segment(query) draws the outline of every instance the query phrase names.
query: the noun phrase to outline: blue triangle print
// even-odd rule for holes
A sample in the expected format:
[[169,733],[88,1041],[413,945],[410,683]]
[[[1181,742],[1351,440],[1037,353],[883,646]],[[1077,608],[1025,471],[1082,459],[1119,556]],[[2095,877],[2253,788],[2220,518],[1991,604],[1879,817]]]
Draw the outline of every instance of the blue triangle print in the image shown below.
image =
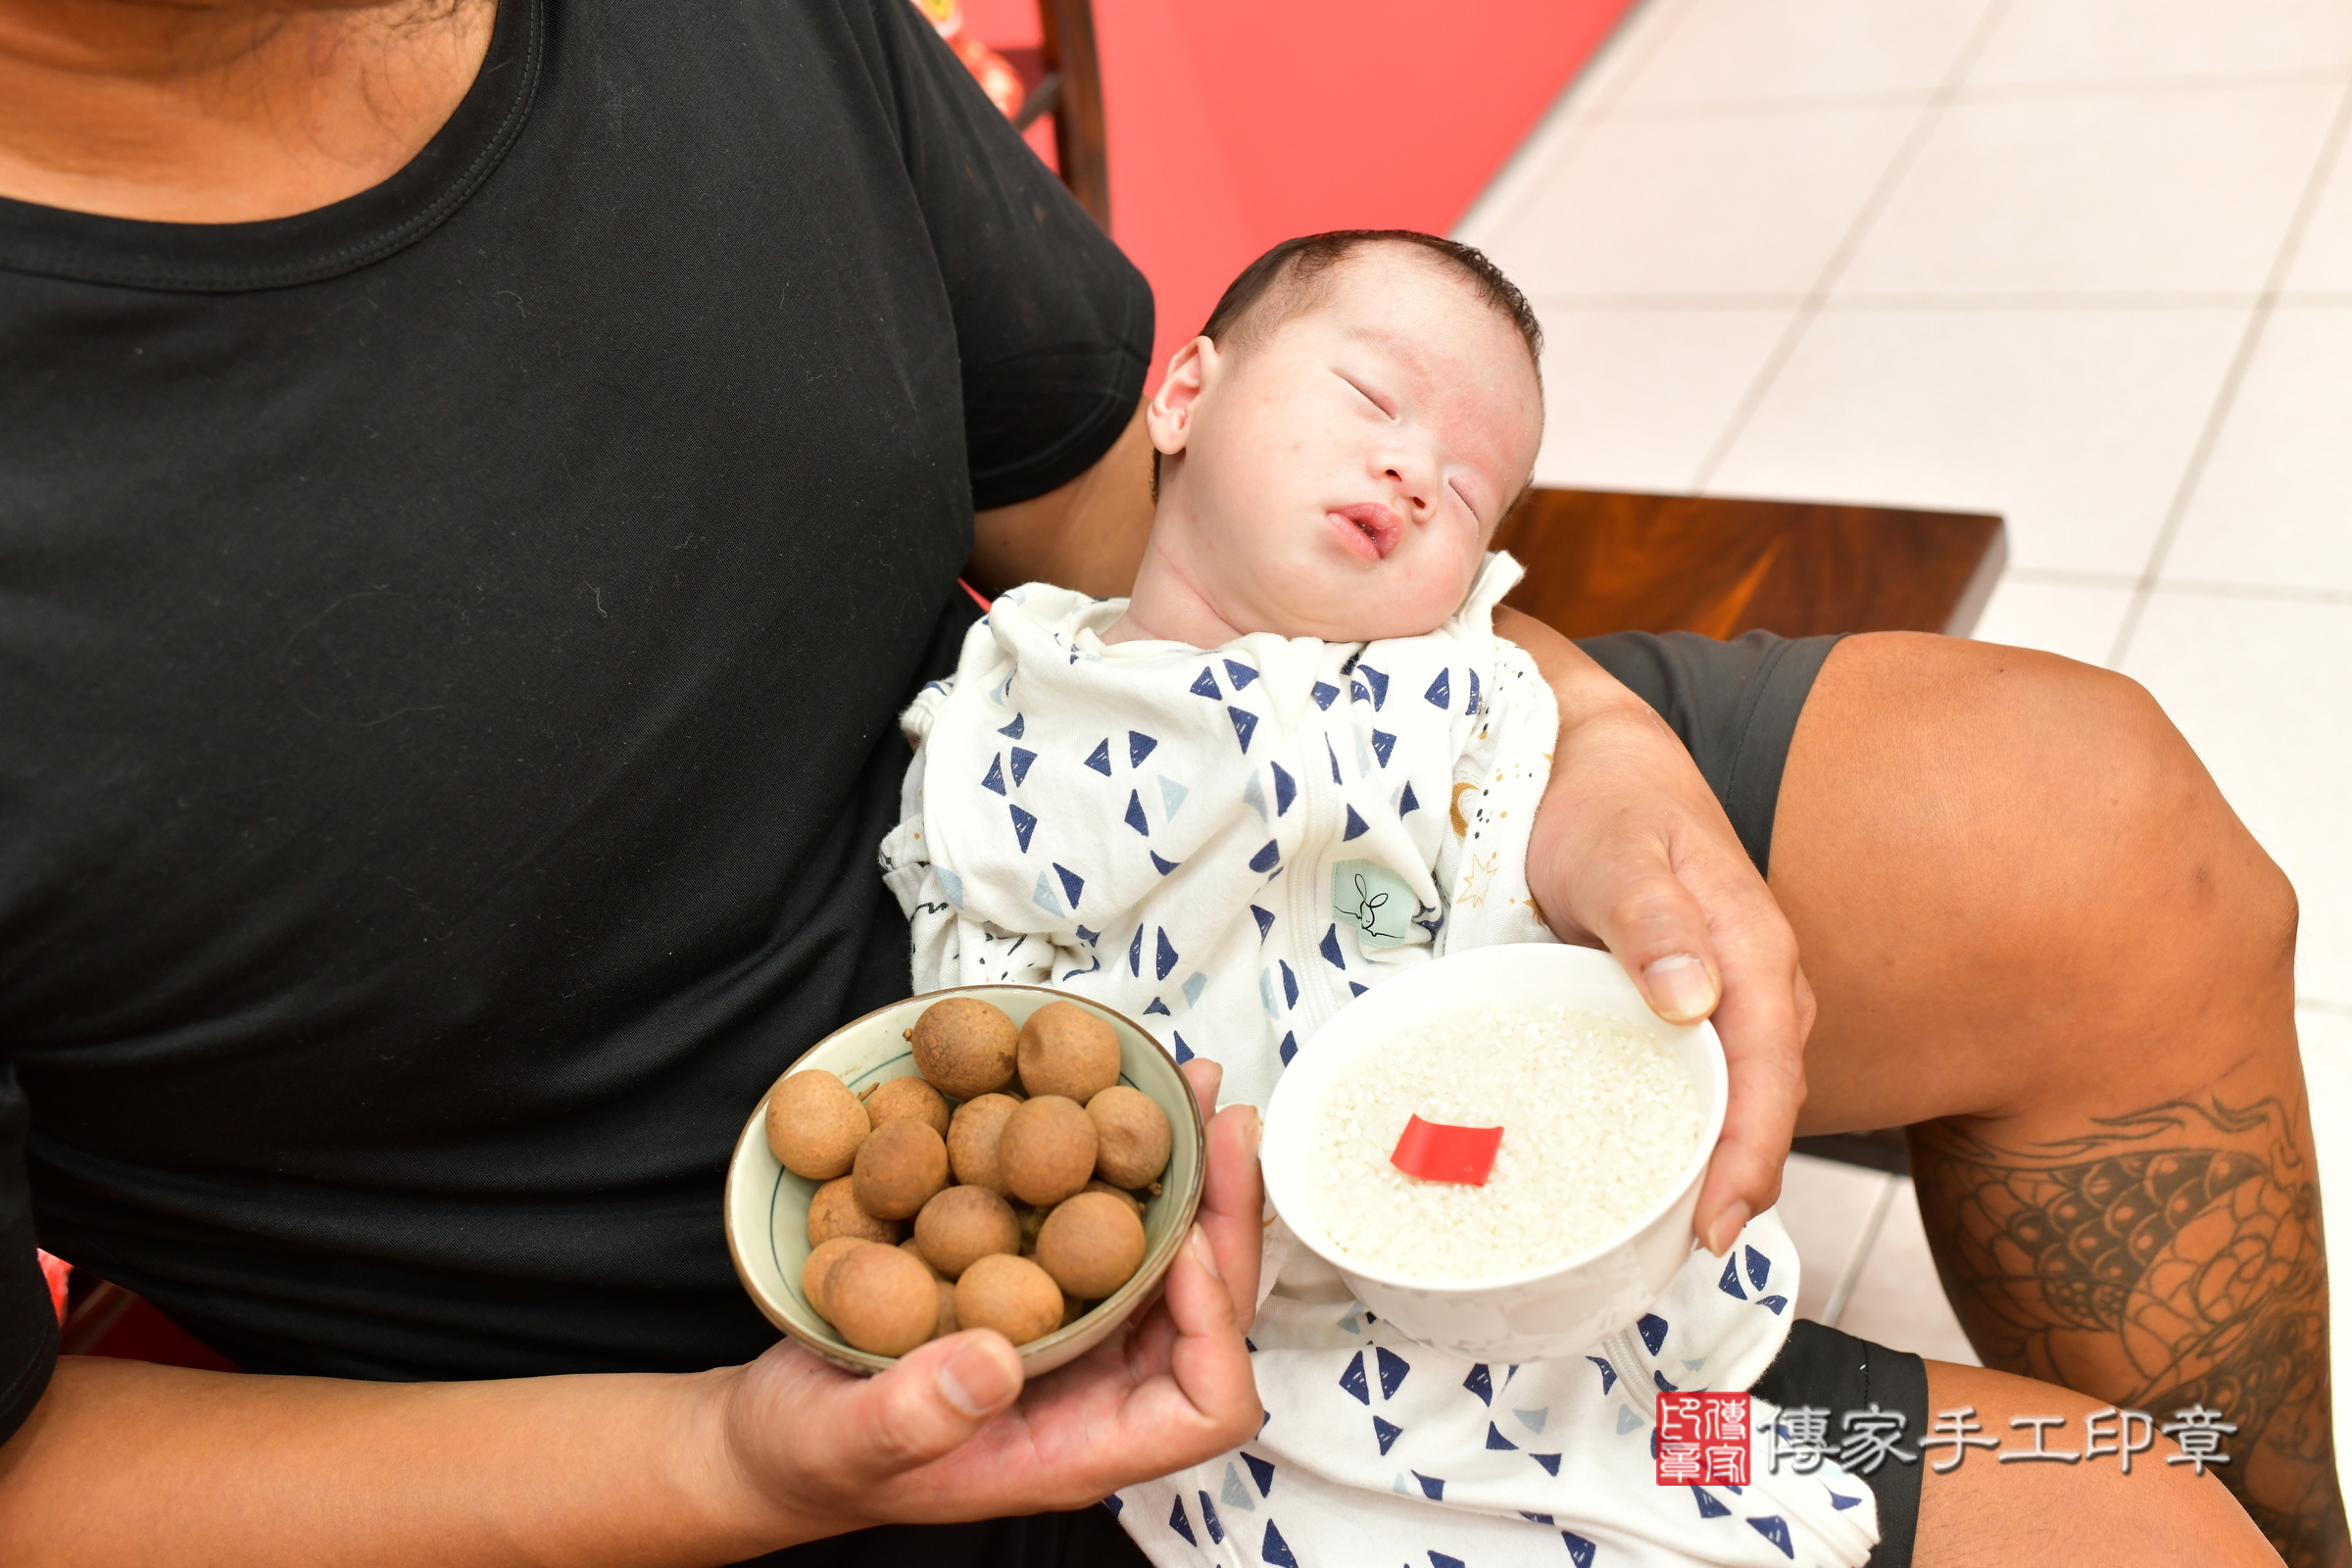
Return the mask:
[[1073,872],[1057,863],[1054,863],[1053,868],[1060,882],[1071,911],[1075,911],[1079,906],[1084,884],[1083,879]]
[[1756,1290],[1762,1290],[1767,1282],[1771,1265],[1769,1258],[1753,1247],[1744,1247],[1746,1272],[1750,1283]]
[[1398,806],[1398,816],[1407,814],[1419,808],[1419,803],[1408,780],[1403,789]]
[[1076,928],[1075,934],[1081,942],[1091,947],[1100,942],[1100,934],[1081,925]]
[[1481,696],[1480,678],[1476,668],[1468,670],[1469,686],[1469,701],[1465,711],[1473,717],[1480,711]]
[[1026,773],[1037,759],[1037,754],[1016,746],[1010,749],[1011,770],[1014,785],[1025,784]]
[[1298,1051],[1294,1032],[1286,1032],[1278,1048],[1278,1052],[1281,1062],[1286,1066],[1292,1061]]
[[1559,1472],[1561,1457],[1561,1453],[1544,1453],[1532,1452],[1528,1455],[1550,1475],[1556,1478]]
[[1038,819],[1032,814],[1016,805],[1009,805],[1008,808],[1021,852],[1027,854]]
[[1275,914],[1261,906],[1250,905],[1250,910],[1260,931],[1261,943],[1265,940],[1275,922]]
[[1719,1283],[1719,1288],[1723,1293],[1742,1300],[1747,1299],[1745,1291],[1740,1287],[1738,1276],[1738,1258],[1727,1257]]
[[1377,1360],[1381,1390],[1384,1399],[1393,1398],[1410,1371],[1410,1364],[1401,1356],[1384,1347],[1376,1347],[1374,1352]]
[[1000,728],[997,732],[1010,739],[1017,740],[1024,738],[1024,717],[1017,712],[1009,724]]
[[1604,1358],[1593,1356],[1585,1357],[1599,1370],[1601,1377],[1601,1392],[1604,1396],[1610,1392],[1617,1380],[1617,1375],[1612,1365]]
[[1389,765],[1396,737],[1392,734],[1375,729],[1371,736],[1371,747],[1380,766],[1384,768]]
[[1276,1468],[1272,1462],[1244,1452],[1241,1456],[1255,1484],[1261,1497],[1270,1496],[1270,1491]]
[[1173,821],[1189,796],[1189,790],[1184,786],[1160,774],[1156,779],[1163,805],[1163,820]]
[[1257,715],[1238,708],[1228,707],[1228,712],[1236,733],[1242,752],[1247,755],[1257,721]]
[[1128,735],[1131,767],[1137,767],[1153,751],[1158,743],[1155,738],[1142,732],[1130,731]]
[[1273,870],[1279,859],[1279,847],[1277,841],[1270,840],[1251,858],[1249,863],[1250,869],[1261,874]]
[[1156,930],[1155,951],[1155,979],[1164,981],[1178,961],[1179,954],[1170,942],[1163,927]]
[[1340,695],[1339,688],[1327,682],[1316,682],[1311,689],[1311,695],[1320,710],[1327,710]]
[[1595,1558],[1596,1544],[1572,1532],[1562,1531],[1562,1539],[1569,1552],[1573,1568],[1592,1568]]
[[1662,1372],[1653,1370],[1653,1383],[1660,1392],[1679,1392],[1678,1387],[1665,1379]]
[[1832,1492],[1829,1494],[1835,1509],[1845,1510],[1858,1506],[1862,1499],[1857,1496],[1848,1496]]
[[1221,1544],[1224,1538],[1224,1531],[1207,1494],[1203,1491],[1196,1493],[1202,1515],[1203,1522],[1212,1544]]
[[1321,955],[1333,967],[1344,970],[1346,966],[1336,936],[1336,924],[1327,927],[1326,935],[1318,945],[1318,950]]
[[1491,1450],[1517,1450],[1518,1446],[1503,1436],[1493,1422],[1490,1422],[1485,1447]]
[[1653,1313],[1643,1315],[1639,1321],[1638,1328],[1643,1344],[1652,1354],[1658,1353],[1669,1328],[1667,1321]]
[[1351,805],[1347,808],[1347,818],[1343,837],[1344,841],[1350,841],[1368,832],[1368,825]]
[[1544,1525],[1549,1527],[1555,1526],[1556,1522],[1552,1515],[1532,1513],[1521,1509],[1521,1516],[1530,1522]]
[[1525,1409],[1514,1408],[1512,1412],[1518,1420],[1532,1431],[1540,1434],[1544,1432],[1548,1420],[1548,1407]]
[[1424,1475],[1417,1471],[1410,1472],[1422,1488],[1425,1497],[1432,1500],[1443,1500],[1445,1484],[1443,1479]]
[[1370,667],[1359,663],[1356,670],[1372,687],[1373,700],[1376,710],[1384,707],[1389,684],[1389,676]]
[[1115,1519],[1123,1509],[1124,1501],[1115,1493],[1102,1499],[1102,1505]]
[[1729,1507],[1700,1488],[1692,1485],[1690,1491],[1701,1518],[1728,1517],[1731,1512]]
[[1182,984],[1181,989],[1185,997],[1189,1007],[1197,1007],[1207,981],[1207,976],[1202,972],[1197,971]]
[[1299,987],[1295,973],[1285,960],[1278,959],[1278,964],[1283,976],[1286,1005],[1292,1008],[1297,1008],[1299,993]]
[[1059,916],[1065,913],[1046,871],[1042,870],[1038,873],[1033,894],[1033,904],[1054,916]]
[[1274,784],[1277,808],[1277,816],[1284,815],[1296,798],[1297,786],[1292,776],[1277,763],[1271,763],[1270,767]]
[[1258,672],[1250,667],[1228,659],[1222,662],[1233,689],[1238,692],[1258,678]]
[[1204,666],[1189,689],[1195,694],[1211,699],[1222,701],[1224,695],[1217,683],[1211,670]]
[[1629,1406],[1620,1406],[1617,1412],[1615,1427],[1616,1434],[1622,1436],[1642,1426],[1642,1418],[1636,1410]]
[[1145,1016],[1155,1015],[1172,1016],[1172,1011],[1163,1001],[1155,997],[1143,1010]]
[[1147,851],[1152,862],[1160,875],[1165,876],[1169,874],[1181,864],[1158,856],[1155,851]]
[[1194,1058],[1196,1054],[1178,1033],[1171,1031],[1171,1038],[1173,1042],[1175,1059],[1180,1065]]
[[1140,959],[1144,931],[1140,924],[1131,942],[1129,956],[1129,960],[1131,974],[1140,977]]
[[1219,1499],[1228,1507],[1244,1511],[1255,1511],[1255,1501],[1242,1483],[1239,1475],[1230,1461],[1225,1469]]
[[1790,1533],[1786,1523],[1780,1516],[1769,1515],[1758,1517],[1750,1517],[1745,1521],[1787,1557],[1793,1559],[1793,1548]]
[[1185,1509],[1184,1501],[1180,1495],[1174,1501],[1168,1522],[1170,1528],[1190,1544],[1198,1546],[1199,1543]]
[[1131,789],[1129,804],[1124,814],[1124,822],[1140,835],[1149,837],[1150,829],[1149,820],[1141,805],[1139,793]]
[[1272,1568],[1298,1568],[1298,1561],[1273,1521],[1269,1518],[1260,1551],[1261,1559]]
[[1107,737],[1090,753],[1085,761],[1085,765],[1107,777],[1111,775],[1112,769],[1109,754]]
[[1369,703],[1371,699],[1371,694],[1367,686],[1360,680],[1350,681],[1350,695],[1353,702]]
[[1342,1390],[1360,1402],[1368,1406],[1370,1402],[1370,1396],[1363,1355],[1359,1350],[1348,1362],[1339,1381]]
[[1333,750],[1327,736],[1326,743],[1332,778],[1335,785],[1344,783],[1335,751]]
[[1758,1298],[1758,1304],[1771,1310],[1776,1316],[1781,1315],[1788,1304],[1788,1298],[1776,1294]]
[[1461,1386],[1478,1396],[1483,1404],[1492,1406],[1493,1389],[1490,1367],[1483,1362],[1474,1365]]
[[1425,694],[1425,699],[1440,710],[1448,710],[1450,705],[1449,670],[1442,669]]
[[992,758],[992,764],[982,782],[983,787],[1003,796],[1008,794],[1004,781],[1002,757]]
[[1401,1435],[1401,1428],[1374,1414],[1372,1420],[1380,1454],[1384,1456],[1388,1454],[1396,1438]]
[[1362,996],[1370,988],[1357,982],[1348,981],[1351,998]]
[[1428,1553],[1432,1568],[1467,1568],[1463,1560],[1438,1551],[1433,1548]]

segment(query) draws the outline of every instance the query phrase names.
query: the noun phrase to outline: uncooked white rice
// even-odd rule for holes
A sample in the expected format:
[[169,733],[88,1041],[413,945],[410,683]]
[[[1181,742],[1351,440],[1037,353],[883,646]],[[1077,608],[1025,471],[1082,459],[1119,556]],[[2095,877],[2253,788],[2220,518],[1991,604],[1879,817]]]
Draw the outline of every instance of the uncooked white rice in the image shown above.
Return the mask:
[[[1563,1258],[1613,1236],[1665,1194],[1689,1162],[1698,1138],[1697,1099],[1688,1073],[1660,1037],[1627,1021],[1551,1003],[1467,1009],[1365,1047],[1338,1071],[1324,1093],[1314,1156],[1306,1161],[1311,1203],[1334,1244],[1368,1264],[1424,1281],[1458,1282],[1521,1272]],[[1483,1187],[1419,1180],[1397,1171],[1389,1157],[1413,1114],[1439,1124],[1505,1128],[1490,1179]]]

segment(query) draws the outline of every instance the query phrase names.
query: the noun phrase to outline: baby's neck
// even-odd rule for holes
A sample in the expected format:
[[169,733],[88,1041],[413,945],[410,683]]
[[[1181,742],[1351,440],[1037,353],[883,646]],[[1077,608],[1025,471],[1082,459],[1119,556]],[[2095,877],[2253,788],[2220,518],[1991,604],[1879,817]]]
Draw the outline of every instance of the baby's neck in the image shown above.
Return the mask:
[[1104,644],[1140,641],[1174,641],[1205,650],[1238,640],[1246,633],[1229,623],[1188,575],[1155,549],[1147,549],[1126,612],[1100,636]]

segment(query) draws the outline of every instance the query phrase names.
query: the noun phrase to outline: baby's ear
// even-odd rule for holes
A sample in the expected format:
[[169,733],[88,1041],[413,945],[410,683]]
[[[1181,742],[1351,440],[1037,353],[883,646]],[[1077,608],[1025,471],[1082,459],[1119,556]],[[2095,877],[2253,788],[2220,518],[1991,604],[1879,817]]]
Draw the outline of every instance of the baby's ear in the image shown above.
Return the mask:
[[1184,452],[1189,440],[1191,415],[1207,379],[1214,374],[1221,354],[1213,340],[1200,335],[1181,346],[1172,357],[1165,377],[1147,408],[1147,422],[1154,448],[1165,457]]

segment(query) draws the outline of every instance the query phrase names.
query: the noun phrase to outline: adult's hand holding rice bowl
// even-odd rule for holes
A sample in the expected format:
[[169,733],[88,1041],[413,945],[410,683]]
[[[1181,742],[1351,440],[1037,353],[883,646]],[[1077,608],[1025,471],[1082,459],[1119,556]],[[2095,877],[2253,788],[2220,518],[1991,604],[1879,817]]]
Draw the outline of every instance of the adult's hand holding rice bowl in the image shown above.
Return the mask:
[[[1473,950],[1425,964],[1359,998],[1316,1034],[1290,1066],[1269,1103],[1261,1157],[1275,1205],[1301,1242],[1335,1267],[1365,1303],[1406,1335],[1466,1358],[1522,1361],[1575,1354],[1642,1315],[1689,1254],[1696,1193],[1722,1122],[1728,1079],[1711,1025],[1673,1026],[1657,1019],[1610,955],[1568,946],[1529,945]],[[1485,1184],[1416,1180],[1390,1162],[1399,1136],[1414,1115],[1434,1123],[1505,1129]]]

